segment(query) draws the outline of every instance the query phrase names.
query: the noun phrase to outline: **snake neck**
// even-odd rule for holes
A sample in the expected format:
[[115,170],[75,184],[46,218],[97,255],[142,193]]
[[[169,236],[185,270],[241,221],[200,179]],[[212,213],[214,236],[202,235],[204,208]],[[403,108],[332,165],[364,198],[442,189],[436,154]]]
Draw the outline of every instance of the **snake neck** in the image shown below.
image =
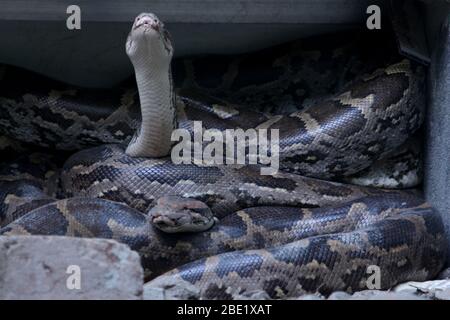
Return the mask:
[[136,157],[163,157],[169,155],[171,148],[171,136],[172,132],[175,128],[175,115],[174,96],[170,66],[160,66],[145,61],[141,64],[135,65],[135,72],[140,101],[142,121],[140,127],[137,131],[127,147],[126,152],[129,156]]

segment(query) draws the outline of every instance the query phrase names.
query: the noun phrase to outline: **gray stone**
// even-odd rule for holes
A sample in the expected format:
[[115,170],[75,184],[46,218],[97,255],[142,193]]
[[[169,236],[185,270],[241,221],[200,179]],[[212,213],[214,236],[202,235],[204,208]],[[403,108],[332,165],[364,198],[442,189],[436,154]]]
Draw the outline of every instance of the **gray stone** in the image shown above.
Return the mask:
[[376,290],[363,290],[365,291],[360,291],[353,294],[348,300],[425,300],[426,298],[411,293],[405,292],[396,292]]
[[164,300],[165,298],[165,294],[163,293],[166,291],[162,288],[153,287],[146,285],[144,285],[143,292],[143,299],[146,300]]
[[435,298],[441,300],[450,300],[450,289],[446,289],[441,291],[436,291],[435,294]]
[[302,295],[296,298],[293,299],[297,300],[323,300],[325,299],[322,295],[318,294],[305,294],[307,295]]
[[200,291],[194,286],[190,283],[186,281],[175,280],[170,278],[165,278],[162,280],[159,278],[157,286],[154,286],[152,281],[148,282],[144,286],[144,292],[143,296],[145,300],[187,300],[198,299],[200,296]]
[[0,236],[0,299],[142,299],[143,272],[138,254],[124,245],[113,240],[97,239],[88,239],[53,236]]
[[443,280],[437,280],[421,282],[409,282],[401,284],[392,289],[396,292],[407,293],[412,293],[422,297],[433,299],[448,300],[450,291],[450,280],[445,279]]
[[348,300],[351,296],[351,295],[345,292],[341,291],[335,291],[337,292],[333,292],[328,298],[328,300]]

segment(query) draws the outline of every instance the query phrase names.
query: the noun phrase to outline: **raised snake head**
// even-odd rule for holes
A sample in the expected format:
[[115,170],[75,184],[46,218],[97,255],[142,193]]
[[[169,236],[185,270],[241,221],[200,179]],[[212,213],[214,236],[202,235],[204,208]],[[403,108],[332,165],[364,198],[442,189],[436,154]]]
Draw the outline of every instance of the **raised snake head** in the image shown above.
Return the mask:
[[149,64],[150,63],[162,66],[169,66],[173,53],[173,48],[171,38],[169,33],[165,28],[163,22],[155,15],[151,13],[141,13],[136,17],[126,42],[126,51],[130,59],[134,65],[141,63]]

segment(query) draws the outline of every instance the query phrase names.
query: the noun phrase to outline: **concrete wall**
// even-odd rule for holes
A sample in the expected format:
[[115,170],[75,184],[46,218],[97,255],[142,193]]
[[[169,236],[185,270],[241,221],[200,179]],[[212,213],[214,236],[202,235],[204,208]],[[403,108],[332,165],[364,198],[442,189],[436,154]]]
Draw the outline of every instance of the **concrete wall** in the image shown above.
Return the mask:
[[429,37],[430,43],[433,49],[432,63],[429,72],[429,90],[428,115],[426,129],[426,135],[425,180],[424,189],[427,200],[440,212],[446,226],[450,258],[450,26],[450,4],[447,3],[431,8],[428,13],[429,29]]
[[[176,56],[200,53],[233,53],[254,50],[308,35],[331,32],[365,22],[366,9],[369,4],[383,2],[383,0],[258,0],[113,0],[0,0],[0,40],[2,44],[0,52],[0,62],[17,65],[75,84],[94,87],[108,87],[132,74],[132,68],[124,49],[124,44],[132,22],[137,14],[144,11],[156,13],[166,24],[174,39]],[[74,2],[81,7],[81,30],[71,31],[66,28],[66,7]]]

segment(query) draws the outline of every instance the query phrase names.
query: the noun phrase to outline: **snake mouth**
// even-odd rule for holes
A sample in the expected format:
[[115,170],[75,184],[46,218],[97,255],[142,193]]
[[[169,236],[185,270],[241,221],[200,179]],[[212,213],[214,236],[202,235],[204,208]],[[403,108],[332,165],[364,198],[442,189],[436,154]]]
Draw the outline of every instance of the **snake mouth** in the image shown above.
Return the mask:
[[174,227],[176,224],[174,220],[162,215],[154,215],[156,216],[152,217],[152,223],[159,226],[165,226]]
[[158,19],[149,15],[145,15],[137,17],[135,23],[133,27],[133,30],[141,29],[148,30],[153,30],[159,32],[161,29],[161,24]]
[[158,25],[152,25],[145,23],[141,23],[143,24],[135,25],[137,26],[133,27],[133,30],[144,29],[144,31],[149,30],[153,30],[159,32],[160,29]]

